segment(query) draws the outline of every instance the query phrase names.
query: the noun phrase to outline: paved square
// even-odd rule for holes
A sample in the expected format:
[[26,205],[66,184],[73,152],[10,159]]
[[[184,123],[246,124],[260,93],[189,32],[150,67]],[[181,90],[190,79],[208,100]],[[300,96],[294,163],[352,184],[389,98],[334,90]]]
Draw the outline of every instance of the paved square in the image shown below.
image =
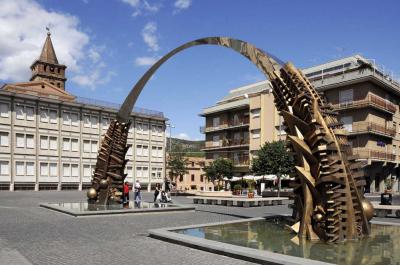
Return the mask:
[[[39,207],[40,202],[73,202],[85,200],[85,193],[77,191],[46,191],[40,192],[23,191],[19,192],[0,192],[0,264],[146,264],[252,264],[247,262],[149,238],[147,232],[150,229],[233,220],[248,217],[255,217],[286,213],[291,213],[286,205],[249,208],[243,208],[208,205],[196,205],[198,211],[194,212],[149,214],[109,216],[83,217],[77,218]],[[192,205],[192,200],[184,197],[172,197],[175,203]],[[144,200],[148,201],[152,200],[152,193],[143,193]],[[389,221],[397,221],[392,217]]]

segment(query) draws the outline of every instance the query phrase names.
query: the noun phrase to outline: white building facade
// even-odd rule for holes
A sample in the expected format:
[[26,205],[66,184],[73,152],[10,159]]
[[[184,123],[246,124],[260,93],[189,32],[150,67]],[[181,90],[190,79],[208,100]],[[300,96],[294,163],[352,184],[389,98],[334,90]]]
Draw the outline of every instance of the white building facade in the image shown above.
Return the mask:
[[[19,190],[23,189],[36,190],[52,189],[56,190],[69,189],[84,189],[90,186],[98,152],[102,139],[111,121],[115,119],[120,105],[75,97],[65,91],[65,66],[58,63],[50,38],[48,34],[41,56],[31,65],[32,75],[30,82],[3,85],[0,89],[0,190]],[[132,123],[127,142],[130,147],[126,157],[129,161],[126,167],[127,181],[131,183],[137,180],[141,181],[142,186],[148,188],[164,181],[165,167],[165,123],[166,119],[161,112],[142,109],[134,109],[131,118]]]

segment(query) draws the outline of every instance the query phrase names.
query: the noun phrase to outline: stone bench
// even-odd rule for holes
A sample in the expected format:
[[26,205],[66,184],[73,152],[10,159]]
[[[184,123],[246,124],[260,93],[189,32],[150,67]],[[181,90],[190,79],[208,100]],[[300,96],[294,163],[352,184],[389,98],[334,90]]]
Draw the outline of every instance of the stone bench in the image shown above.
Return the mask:
[[284,200],[288,200],[288,197],[275,197],[261,198],[263,197],[257,198],[235,197],[201,197],[197,196],[192,198],[194,204],[201,204],[220,205],[232,207],[255,207],[275,205],[282,205]]
[[400,205],[382,205],[373,202],[374,210],[376,216],[379,217],[384,218],[388,216],[386,215],[392,214],[394,210],[396,217],[400,217]]

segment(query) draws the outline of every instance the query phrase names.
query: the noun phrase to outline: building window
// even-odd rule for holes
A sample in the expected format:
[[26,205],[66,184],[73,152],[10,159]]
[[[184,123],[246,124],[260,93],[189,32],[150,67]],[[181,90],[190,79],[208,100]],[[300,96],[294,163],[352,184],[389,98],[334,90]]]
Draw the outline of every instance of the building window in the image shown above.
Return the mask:
[[84,123],[84,127],[89,128],[98,128],[98,122],[99,120],[97,115],[88,114],[84,114],[83,117]]
[[193,162],[191,162],[191,167],[194,167],[195,165],[195,163]]
[[152,125],[152,136],[162,136],[163,134],[162,135],[163,131],[163,126],[161,125]]
[[18,176],[33,176],[35,173],[35,164],[34,162],[30,162],[16,161],[15,164],[15,174]]
[[30,121],[34,121],[34,107],[30,107],[26,106],[25,108],[26,112],[26,120]]
[[220,123],[220,117],[214,117],[213,120],[213,127],[219,127]]
[[9,162],[7,161],[0,161],[0,174],[1,176],[5,176],[9,175]]
[[0,117],[7,118],[9,117],[9,105],[8,103],[0,102]]
[[143,179],[147,179],[148,177],[149,172],[148,171],[148,167],[136,167],[136,176],[139,180],[140,178]]
[[[57,137],[50,136],[49,139],[49,149],[52,150],[57,150],[58,148],[57,149],[58,144],[57,141]],[[77,142],[77,139],[76,140]]]
[[213,142],[212,143],[214,147],[218,147],[220,145],[219,140],[220,142],[220,138],[219,135],[214,135],[213,138]]
[[147,135],[149,132],[149,124],[141,122],[136,122],[137,133],[143,135]]
[[63,151],[69,151],[78,152],[79,150],[79,148],[78,139],[74,138],[63,138]]
[[84,140],[83,143],[83,151],[87,153],[97,153],[97,149],[98,141],[90,140]]
[[111,120],[111,118],[109,117],[102,117],[102,129],[107,130],[110,124]]
[[154,179],[162,179],[162,168],[154,168],[156,167],[152,168],[151,178]]
[[341,117],[341,121],[343,124],[344,129],[348,130],[350,132],[352,131],[353,117],[351,116],[343,116],[345,117]]
[[148,156],[149,154],[149,152],[148,145],[137,145],[136,148],[136,154],[139,156]]
[[49,137],[47,136],[40,136],[40,149],[44,150],[48,150],[49,148]]
[[260,108],[256,109],[251,110],[251,114],[252,118],[259,118],[260,116]]
[[16,119],[21,120],[25,120],[25,119],[29,121],[34,121],[35,109],[34,107],[18,104],[15,106],[16,118]]
[[67,111],[63,111],[63,124],[66,125],[74,126],[75,127],[79,126],[79,114],[76,112]]
[[40,121],[43,123],[49,123],[56,124],[57,122],[57,110],[45,108],[41,108],[40,111]]
[[252,130],[252,137],[253,139],[257,139],[260,138],[260,129],[255,129],[257,130]]
[[58,175],[58,170],[57,163],[50,163],[49,166],[50,176],[53,177],[57,177]]
[[6,147],[9,146],[9,133],[7,132],[0,132],[0,146]]
[[84,164],[86,165],[83,165],[83,177],[87,178],[91,178],[95,168],[95,165],[88,164]]
[[128,148],[126,154],[127,157],[132,157],[133,153],[132,148],[132,144],[128,144],[127,146]]
[[17,133],[16,136],[16,147],[19,148],[26,148],[33,149],[34,147],[34,135],[28,134],[21,134]]
[[80,151],[79,150],[79,144],[78,139],[73,139],[72,137],[71,142],[71,151],[76,152]]
[[179,181],[182,182],[183,182],[183,175],[180,175],[179,177]]
[[79,175],[79,168],[78,164],[63,164],[63,177],[78,177]]
[[132,174],[133,172],[131,171],[133,171],[131,166],[127,166],[125,170],[125,174],[127,174],[127,178],[131,179],[133,178],[133,174]]
[[47,163],[41,162],[40,165],[40,176],[43,176],[48,177],[49,175],[49,163]]
[[194,182],[195,180],[195,175],[193,173],[191,176],[191,181]]
[[16,175],[21,176],[25,175],[24,169],[25,165],[24,162],[17,161],[16,164]]
[[200,182],[204,182],[204,176],[202,174],[200,177]]
[[343,90],[339,91],[339,102],[340,104],[344,104],[349,103],[353,101],[353,89],[346,89],[348,90]]

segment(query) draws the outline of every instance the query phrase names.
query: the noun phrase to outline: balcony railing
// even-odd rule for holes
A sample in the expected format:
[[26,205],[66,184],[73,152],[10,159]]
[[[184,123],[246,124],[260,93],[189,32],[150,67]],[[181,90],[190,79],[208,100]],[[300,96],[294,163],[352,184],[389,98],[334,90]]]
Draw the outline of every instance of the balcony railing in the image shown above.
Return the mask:
[[216,142],[206,142],[206,145],[204,149],[215,149],[233,147],[239,147],[249,145],[249,139],[225,139],[221,141],[219,141],[216,145]]
[[227,123],[221,124],[217,126],[213,126],[207,127],[202,126],[200,127],[200,131],[201,133],[205,133],[214,131],[223,130],[229,129],[233,127],[244,126],[248,126],[249,124],[249,118],[242,118],[244,119],[235,120],[231,120]]
[[377,160],[386,161],[395,161],[396,159],[396,155],[390,153],[379,151],[363,148],[352,148],[353,154],[355,154],[359,155],[360,158],[365,159]]
[[380,97],[376,95],[369,93],[365,99],[364,99],[349,101],[333,105],[336,110],[351,108],[360,108],[368,106],[372,106],[389,112],[393,114],[396,112],[396,105],[387,100]]
[[234,158],[233,161],[233,165],[236,167],[249,166],[250,164],[249,158],[247,157],[241,157],[239,158]]
[[394,137],[396,134],[396,129],[392,127],[389,127],[375,123],[371,122],[358,122],[352,124],[352,130],[348,133],[352,134],[367,133],[375,133],[391,137]]

